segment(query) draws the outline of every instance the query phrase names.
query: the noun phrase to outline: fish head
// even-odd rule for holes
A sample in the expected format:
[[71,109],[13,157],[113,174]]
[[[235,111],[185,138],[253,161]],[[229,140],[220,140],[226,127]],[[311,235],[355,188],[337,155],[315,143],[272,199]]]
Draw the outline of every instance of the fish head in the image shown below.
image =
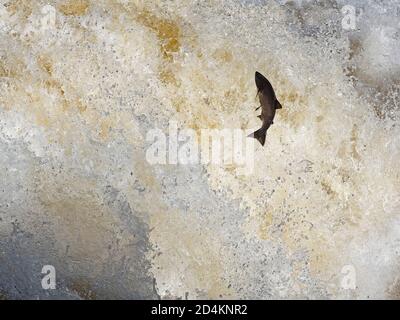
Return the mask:
[[259,93],[261,91],[268,86],[269,82],[268,81],[261,73],[257,72],[255,74],[255,79],[256,85],[258,89]]

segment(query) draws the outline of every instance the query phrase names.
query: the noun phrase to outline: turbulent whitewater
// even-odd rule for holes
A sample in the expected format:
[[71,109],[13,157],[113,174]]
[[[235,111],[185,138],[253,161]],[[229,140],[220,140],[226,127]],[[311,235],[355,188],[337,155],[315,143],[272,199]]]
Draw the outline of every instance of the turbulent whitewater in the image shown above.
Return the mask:
[[[264,299],[307,298],[400,298],[400,126],[400,51],[399,6],[397,1],[275,1],[253,0],[195,1],[61,0],[57,1],[0,0],[0,298],[128,299],[173,298],[205,299],[212,298]],[[179,129],[240,129],[253,131],[261,125],[254,112],[257,105],[254,71],[262,72],[271,82],[282,107],[268,132],[265,146],[255,145],[253,174],[238,174],[235,164],[155,164],[146,161],[147,133],[156,128],[167,132],[171,121],[178,123]],[[57,289],[45,291],[41,285],[44,265],[53,265],[57,273]],[[355,28],[345,28],[343,6],[351,6],[355,11]]]

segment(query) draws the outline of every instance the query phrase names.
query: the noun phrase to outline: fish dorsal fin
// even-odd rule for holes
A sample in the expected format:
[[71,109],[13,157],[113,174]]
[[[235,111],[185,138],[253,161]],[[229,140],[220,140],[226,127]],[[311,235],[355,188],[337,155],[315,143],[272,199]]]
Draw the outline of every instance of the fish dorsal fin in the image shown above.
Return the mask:
[[276,100],[275,105],[275,109],[282,109],[282,106],[278,100]]

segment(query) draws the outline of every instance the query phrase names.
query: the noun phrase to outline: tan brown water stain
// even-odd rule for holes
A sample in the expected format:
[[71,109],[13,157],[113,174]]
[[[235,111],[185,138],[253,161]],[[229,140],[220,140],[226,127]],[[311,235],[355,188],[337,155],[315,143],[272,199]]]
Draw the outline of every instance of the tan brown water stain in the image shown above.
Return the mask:
[[[180,18],[168,19],[157,16],[148,10],[141,8],[135,16],[135,20],[155,33],[160,43],[160,49],[165,63],[160,66],[159,73],[159,77],[161,81],[167,85],[171,85],[173,91],[171,101],[175,110],[181,114],[190,113],[192,117],[185,119],[189,121],[188,127],[193,129],[199,134],[200,128],[217,128],[218,124],[213,120],[214,116],[204,112],[209,108],[208,104],[219,105],[223,105],[222,101],[237,98],[237,93],[236,95],[231,92],[226,92],[226,95],[216,100],[212,97],[209,99],[215,101],[193,101],[188,99],[185,95],[177,93],[177,89],[182,85],[175,74],[180,70],[175,68],[175,58],[179,52],[184,38],[189,48],[201,56],[201,50],[198,46],[196,35],[189,30],[188,34],[184,35],[179,22]],[[193,70],[191,82],[200,88],[207,88],[212,91],[213,84],[207,77],[204,70]],[[233,57],[231,52],[223,48],[220,48],[214,51],[213,58],[222,63],[232,63]]]
[[17,76],[17,72],[16,74],[15,70],[4,64],[4,63],[1,59],[0,61],[0,77],[16,78]]
[[[12,77],[20,80],[24,82],[28,81],[32,84],[30,92],[26,92],[22,85],[14,88],[15,94],[10,96],[16,96],[21,103],[6,101],[5,106],[26,106],[27,104],[22,102],[23,96],[29,102],[31,107],[26,109],[28,113],[32,114],[37,125],[47,129],[49,132],[54,128],[58,128],[55,134],[48,138],[54,142],[63,143],[69,141],[68,135],[74,132],[78,132],[73,129],[77,124],[68,120],[69,115],[73,117],[77,112],[83,117],[89,127],[94,131],[98,131],[99,140],[105,141],[110,138],[109,134],[112,123],[109,119],[105,119],[92,107],[88,112],[88,106],[80,96],[78,91],[68,82],[63,83],[54,76],[55,72],[55,68],[53,58],[46,53],[42,52],[36,58],[36,62],[38,67],[43,73],[36,76],[34,80],[32,79],[33,75],[25,72],[27,67],[10,55],[2,56],[0,62],[0,76]],[[51,95],[56,96],[56,101],[54,106],[49,109],[48,102],[42,97],[41,88],[45,88]]]
[[[35,90],[28,93],[22,92],[27,98],[30,107],[25,110],[27,114],[31,114],[36,124],[46,129],[46,132],[51,133],[48,138],[51,143],[56,143],[65,147],[66,155],[70,149],[72,141],[83,130],[77,129],[82,123],[81,121],[77,122],[71,120],[77,115],[84,121],[83,125],[90,130],[99,141],[104,142],[112,138],[110,129],[115,125],[118,114],[113,115],[110,117],[101,115],[95,108],[88,108],[87,104],[79,97],[78,93],[74,91],[74,88],[68,85],[65,86],[55,79],[49,78],[48,79],[38,83],[31,87]],[[43,87],[51,94],[56,94],[56,102],[51,108],[49,102],[43,98],[41,91]]]
[[46,89],[50,92],[53,90],[61,96],[59,97],[63,97],[65,100],[65,91],[63,86],[59,81],[52,78],[49,78],[43,82]]
[[12,15],[14,15],[18,13],[21,13],[21,17],[25,20],[32,14],[33,8],[32,10],[32,5],[35,5],[35,1],[27,0],[10,0],[12,1],[8,1],[3,5],[5,6],[7,11]]
[[81,99],[77,99],[79,100],[76,100],[76,106],[78,109],[78,110],[81,114],[83,113],[87,110],[88,106],[81,101]]
[[231,63],[233,60],[233,56],[231,52],[226,49],[222,48],[217,48],[212,55],[213,58],[218,61],[222,63]]
[[286,90],[291,87],[288,83],[283,85],[279,88],[288,88],[284,91],[280,93],[278,88],[277,91],[277,97],[282,105],[282,109],[278,110],[277,114],[281,120],[287,123],[295,129],[303,125],[305,121],[308,113],[304,111],[307,109],[307,101],[306,97],[302,95],[294,89]]
[[[23,87],[16,89],[20,92],[19,96],[25,96],[31,106],[25,110],[34,117],[36,124],[46,129],[50,132],[56,127],[55,134],[49,137],[52,142],[56,142],[62,144],[67,143],[66,147],[70,146],[70,135],[80,131],[75,129],[79,124],[69,120],[69,118],[79,114],[85,122],[86,126],[93,132],[98,134],[98,138],[103,142],[110,139],[110,129],[115,122],[118,115],[114,115],[111,117],[104,117],[94,108],[88,109],[88,106],[80,96],[79,92],[74,88],[72,84],[67,82],[64,83],[57,79],[53,76],[55,72],[52,58],[44,53],[37,56],[36,62],[39,68],[43,73],[37,77],[35,81],[31,83],[31,91],[27,93]],[[54,105],[50,108],[42,93],[43,88],[56,98]],[[26,79],[21,79],[25,81],[31,81],[31,75],[25,75]],[[15,71],[13,74],[17,75]]]
[[79,113],[82,114],[87,110],[88,106],[83,102],[81,98],[77,97],[71,99],[66,97],[66,90],[69,95],[75,96],[72,92],[75,90],[71,86],[66,83],[64,84],[57,80],[51,77],[50,77],[43,82],[46,88],[49,92],[54,91],[58,94],[61,101],[62,109],[62,113],[66,113],[71,110],[78,110]]
[[0,77],[6,77],[15,79],[19,79],[23,77],[26,69],[26,65],[23,61],[18,58],[11,55],[12,54],[7,54],[4,56],[0,56]]
[[109,139],[110,131],[113,124],[113,122],[111,118],[109,117],[101,119],[99,136],[102,141],[105,141]]
[[81,115],[87,108],[87,106],[83,104],[81,100],[78,98],[72,101],[65,96],[66,90],[70,91],[72,90],[69,85],[61,83],[61,82],[53,77],[54,68],[53,61],[51,57],[45,54],[42,54],[37,57],[37,63],[40,68],[47,74],[47,78],[43,81],[44,85],[49,92],[54,91],[57,93],[61,101],[62,109],[63,112],[66,112],[72,109],[70,108],[75,105]]
[[42,54],[37,57],[37,62],[40,68],[46,72],[49,76],[52,76],[53,70],[53,63],[50,57]]
[[269,231],[272,225],[273,221],[273,214],[269,212],[266,212],[262,217],[261,222],[259,225],[258,236],[263,240],[267,240],[269,237]]
[[135,16],[136,21],[154,32],[159,40],[162,56],[166,63],[167,64],[161,66],[159,72],[159,76],[162,81],[167,84],[171,84],[175,86],[179,86],[179,83],[176,78],[174,73],[171,68],[170,64],[174,62],[174,55],[178,53],[181,47],[181,42],[182,32],[178,24],[175,20],[162,18],[157,16],[145,9],[141,9]]
[[181,31],[179,25],[174,20],[170,20],[158,17],[147,10],[143,10],[137,14],[136,20],[143,25],[148,28],[152,30],[157,36],[160,41],[161,50],[165,59],[169,61],[173,61],[173,55],[179,51],[181,45],[180,41],[181,35]]
[[180,84],[179,79],[178,81],[173,71],[168,67],[164,68],[160,68],[162,69],[159,71],[159,78],[164,84],[168,84],[178,87]]
[[[231,63],[237,71],[231,75],[238,81],[231,80],[235,87],[229,87],[217,89],[213,80],[213,74],[215,70],[208,67],[206,61],[200,59],[197,63],[196,67],[191,70],[190,79],[190,92],[199,92],[198,95],[187,96],[184,92],[188,89],[183,86],[177,92],[172,95],[172,103],[175,109],[183,118],[186,124],[189,128],[194,129],[199,135],[201,129],[220,129],[227,125],[223,120],[224,117],[229,116],[238,112],[247,99],[245,93],[246,85],[242,76],[245,71],[244,66],[234,60]],[[238,125],[244,125],[241,121]]]
[[60,101],[61,108],[60,111],[59,116],[57,121],[62,119],[60,117],[66,116],[71,110],[74,113],[76,109],[80,115],[84,115],[83,114],[88,108],[86,104],[78,97],[71,99],[66,97],[66,90],[70,95],[73,90],[69,85],[63,84],[59,81],[51,77],[46,80],[43,83],[48,92],[53,92],[57,94]]
[[59,9],[64,15],[69,16],[82,16],[86,14],[90,4],[88,0],[68,0],[63,2],[63,3],[59,5]]
[[223,125],[218,123],[215,119],[215,115],[211,112],[206,112],[208,105],[206,101],[199,100],[195,108],[190,100],[184,95],[180,94],[176,94],[171,97],[171,102],[176,111],[177,112],[182,115],[190,114],[191,116],[185,118],[185,122],[188,128],[195,130],[197,139],[201,136],[201,129],[216,129]]
[[27,93],[28,98],[29,96],[30,107],[27,111],[35,117],[36,124],[47,129],[51,128],[58,125],[58,119],[59,117],[54,114],[50,115],[49,111],[41,95],[39,90],[32,91],[34,92]]
[[328,182],[324,180],[320,182],[322,189],[332,198],[336,197],[337,195],[337,193]]
[[96,294],[92,288],[92,286],[87,279],[75,279],[70,282],[67,286],[70,290],[75,292],[80,297],[85,300],[96,300],[97,295]]

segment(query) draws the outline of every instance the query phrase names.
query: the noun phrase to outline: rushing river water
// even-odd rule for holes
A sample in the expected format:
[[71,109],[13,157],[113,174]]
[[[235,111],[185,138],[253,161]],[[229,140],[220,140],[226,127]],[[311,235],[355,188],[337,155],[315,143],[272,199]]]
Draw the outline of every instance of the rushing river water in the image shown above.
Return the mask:
[[[0,0],[0,298],[171,298],[400,298],[400,138],[399,116],[400,37],[398,1],[269,1],[263,0],[187,1],[69,0],[57,1]],[[153,164],[145,156],[151,143],[145,137],[154,128],[167,133],[173,121],[180,130],[233,129],[252,130],[261,126],[254,110],[258,105],[254,77],[256,69],[270,79],[282,107],[268,133],[265,147],[254,144],[254,168],[245,174],[234,164]],[[42,266],[52,264],[57,272],[57,290],[46,291],[41,288]]]

